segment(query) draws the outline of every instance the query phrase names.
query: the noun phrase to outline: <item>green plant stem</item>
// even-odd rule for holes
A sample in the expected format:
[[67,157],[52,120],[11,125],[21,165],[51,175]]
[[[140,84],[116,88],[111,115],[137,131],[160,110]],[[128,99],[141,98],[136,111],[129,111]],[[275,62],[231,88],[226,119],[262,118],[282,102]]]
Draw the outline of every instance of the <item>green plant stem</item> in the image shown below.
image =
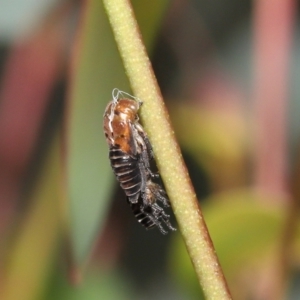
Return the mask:
[[199,280],[207,299],[231,299],[230,294],[216,255],[192,185],[178,145],[174,136],[173,130],[170,124],[169,117],[164,105],[162,97],[148,57],[129,1],[125,0],[103,0],[104,6],[110,21],[117,44],[134,94],[144,102],[141,112],[142,121],[152,143],[158,168],[162,177],[174,211],[181,232]]

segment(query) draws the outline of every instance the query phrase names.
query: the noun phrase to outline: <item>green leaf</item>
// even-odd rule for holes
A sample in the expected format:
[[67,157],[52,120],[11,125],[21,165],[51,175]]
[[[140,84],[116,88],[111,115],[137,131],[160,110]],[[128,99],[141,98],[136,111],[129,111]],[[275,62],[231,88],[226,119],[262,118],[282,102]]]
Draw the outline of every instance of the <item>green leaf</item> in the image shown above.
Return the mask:
[[66,278],[62,275],[60,270],[57,270],[57,273],[54,279],[55,280],[49,289],[47,297],[42,298],[45,299],[54,300],[81,300],[85,299],[90,300],[96,300],[100,299],[111,300],[116,300],[135,299],[131,288],[129,283],[123,275],[116,272],[107,272],[103,273],[98,270],[88,273],[83,283],[76,287],[72,286],[67,282]]
[[[73,62],[69,100],[67,108],[68,119],[66,137],[66,149],[68,196],[70,200],[71,220],[71,241],[75,263],[82,264],[90,252],[97,233],[102,227],[106,217],[113,185],[115,181],[108,161],[108,148],[105,141],[102,126],[102,118],[105,107],[110,99],[112,89],[116,87],[129,92],[129,86],[108,21],[103,9],[101,1],[92,0],[87,1],[81,25],[73,58]],[[151,24],[152,28],[157,28],[167,2],[165,0],[150,8],[146,1],[137,1],[137,3],[144,3],[148,9],[146,18],[141,21],[142,25]],[[144,38],[150,46],[154,39],[154,32],[148,28]],[[142,7],[137,9],[138,14]]]
[[71,214],[71,238],[75,263],[82,263],[90,250],[98,229],[104,223],[113,181],[108,159],[108,149],[102,132],[102,118],[105,107],[111,96],[110,92],[114,84],[119,85],[126,80],[120,65],[121,63],[100,1],[88,1],[77,45],[78,56],[74,58],[74,72],[71,83],[70,99],[67,111],[68,116],[67,143],[67,173]]

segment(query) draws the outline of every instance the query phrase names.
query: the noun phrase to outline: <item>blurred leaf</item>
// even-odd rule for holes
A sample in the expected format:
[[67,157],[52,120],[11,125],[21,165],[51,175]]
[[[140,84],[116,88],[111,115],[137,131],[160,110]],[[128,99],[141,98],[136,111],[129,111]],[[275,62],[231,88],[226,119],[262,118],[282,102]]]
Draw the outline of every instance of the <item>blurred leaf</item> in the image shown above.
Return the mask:
[[96,273],[94,272],[87,275],[83,283],[76,287],[72,286],[67,282],[66,278],[60,275],[56,276],[54,284],[51,288],[50,292],[47,299],[52,300],[84,300],[82,299],[95,300],[101,299],[110,300],[117,300],[134,299],[131,289],[127,282],[125,277],[117,273],[100,273],[98,269]]
[[38,30],[31,36],[24,40],[15,42],[8,56],[3,73],[3,81],[0,88],[0,161],[0,192],[1,196],[0,201],[1,205],[0,218],[0,235],[6,227],[12,220],[10,215],[15,208],[16,203],[20,197],[21,187],[25,171],[33,155],[41,130],[49,103],[52,99],[49,95],[53,88],[61,70],[61,66],[65,58],[65,44],[67,29],[65,20],[71,6],[63,4],[57,6],[39,26]]
[[142,34],[144,42],[149,53],[152,49],[155,43],[154,44],[159,29],[161,25],[161,21],[166,10],[168,3],[169,5],[169,0],[152,1],[142,0],[131,0],[132,4],[136,18]]
[[9,260],[1,282],[1,287],[0,298],[7,300],[27,300],[40,299],[40,294],[43,289],[52,267],[53,262],[58,244],[60,235],[60,220],[59,216],[60,206],[60,201],[62,201],[61,184],[60,155],[59,139],[57,134],[49,153],[43,170],[36,187],[31,200],[32,205],[22,222],[9,255]]
[[230,188],[238,186],[242,186],[245,182],[245,160],[247,143],[246,134],[245,121],[238,109],[232,109],[232,111],[210,108],[209,109],[204,106],[173,105],[170,109],[171,118],[172,118],[176,134],[182,147],[189,152],[200,165],[205,168],[210,175],[214,187]]
[[[211,163],[210,161],[223,159],[232,161],[238,159],[245,148],[245,125],[243,119],[238,115],[234,113],[215,111],[199,107],[194,107],[186,105],[179,106],[172,106],[171,111],[172,119],[174,119],[174,125],[179,139],[183,146],[189,150],[192,153],[198,156],[201,154],[201,161],[205,166]],[[206,162],[208,158],[210,162]]]
[[[247,266],[259,262],[263,265],[263,261],[270,255],[274,255],[274,251],[279,251],[280,234],[282,234],[282,230],[284,218],[282,207],[261,205],[263,204],[256,194],[248,191],[226,193],[212,197],[202,208],[206,222],[223,270],[230,286],[234,285],[239,275],[241,270]],[[195,291],[199,290],[191,263],[181,239],[177,235],[173,242],[171,257],[171,264],[178,282],[190,289]]]
[[[129,91],[129,86],[124,71],[101,1],[92,0],[85,2],[84,14],[74,54],[71,78],[70,99],[67,111],[68,116],[67,141],[67,172],[71,210],[71,234],[75,263],[80,265],[85,260],[90,251],[97,232],[102,226],[105,220],[114,179],[108,160],[108,150],[102,129],[102,118],[105,107],[111,98],[111,90],[116,87]],[[157,28],[159,22],[163,11],[168,1],[160,1],[158,5],[152,5],[155,9],[147,9],[147,17],[142,20],[142,25],[152,24],[152,28]],[[149,29],[145,31],[149,36],[143,36],[149,46],[153,42],[154,36],[153,31]],[[136,1],[145,3],[147,8],[146,1]]]

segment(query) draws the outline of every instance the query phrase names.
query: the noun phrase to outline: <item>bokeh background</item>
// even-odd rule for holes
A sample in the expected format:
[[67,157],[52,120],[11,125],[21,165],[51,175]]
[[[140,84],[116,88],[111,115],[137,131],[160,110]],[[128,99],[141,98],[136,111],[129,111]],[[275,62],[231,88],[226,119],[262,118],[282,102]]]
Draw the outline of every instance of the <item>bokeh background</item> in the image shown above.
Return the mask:
[[[112,173],[108,159],[108,150],[102,129],[102,115],[114,87],[131,92],[101,0],[74,1],[40,0],[1,0],[0,19],[0,300],[72,299],[144,299],[199,299],[203,298],[179,231],[164,236],[157,230],[146,231],[137,223]],[[292,0],[162,0],[158,1],[132,0],[134,11],[167,107],[214,244],[234,299],[300,299],[300,234],[299,227],[300,167],[299,162],[300,112],[300,45],[298,1]]]

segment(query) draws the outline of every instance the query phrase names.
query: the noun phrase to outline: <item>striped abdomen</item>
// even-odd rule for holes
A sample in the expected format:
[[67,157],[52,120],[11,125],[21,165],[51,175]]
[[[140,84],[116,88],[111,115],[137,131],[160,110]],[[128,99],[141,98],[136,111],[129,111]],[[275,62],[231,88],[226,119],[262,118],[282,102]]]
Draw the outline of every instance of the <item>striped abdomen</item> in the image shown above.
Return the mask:
[[138,160],[125,153],[120,149],[116,147],[112,147],[109,152],[109,156],[113,170],[120,184],[126,195],[131,203],[136,203],[140,195],[141,188],[142,186],[142,182]]
[[146,229],[150,229],[154,227],[156,225],[152,219],[151,217],[141,210],[141,204],[139,203],[131,203],[127,198],[127,200],[131,207],[135,216],[139,223],[141,223]]

